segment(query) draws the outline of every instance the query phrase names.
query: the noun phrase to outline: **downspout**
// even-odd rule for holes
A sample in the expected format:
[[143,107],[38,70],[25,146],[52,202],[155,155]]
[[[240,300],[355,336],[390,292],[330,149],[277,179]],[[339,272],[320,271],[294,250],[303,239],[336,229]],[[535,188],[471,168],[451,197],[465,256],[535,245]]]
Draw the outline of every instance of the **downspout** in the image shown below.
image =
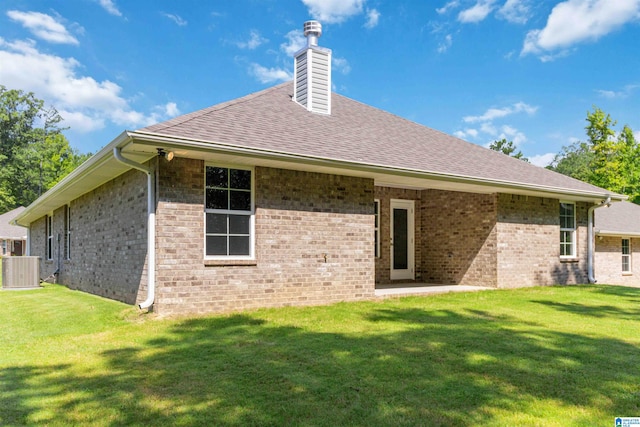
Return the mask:
[[605,200],[603,200],[600,204],[591,206],[588,210],[588,255],[588,277],[589,283],[593,284],[597,282],[596,281],[594,274],[594,210],[604,206],[609,207],[611,203],[611,197],[608,196]]
[[147,292],[147,297],[143,302],[139,304],[139,309],[146,309],[153,305],[155,297],[155,280],[156,266],[155,243],[155,193],[154,172],[152,168],[135,162],[122,156],[121,148],[115,147],[113,151],[115,159],[124,164],[141,171],[147,173],[148,213],[147,219],[148,245]]

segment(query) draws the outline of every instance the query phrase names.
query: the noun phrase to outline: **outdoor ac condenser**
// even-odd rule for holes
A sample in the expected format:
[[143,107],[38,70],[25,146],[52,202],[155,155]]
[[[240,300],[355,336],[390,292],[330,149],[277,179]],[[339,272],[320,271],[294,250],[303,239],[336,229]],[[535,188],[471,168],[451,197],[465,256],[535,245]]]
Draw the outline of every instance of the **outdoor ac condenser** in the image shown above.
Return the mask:
[[40,258],[35,256],[15,256],[13,257],[4,257],[2,260],[2,287],[6,289],[14,289],[39,288],[39,262]]

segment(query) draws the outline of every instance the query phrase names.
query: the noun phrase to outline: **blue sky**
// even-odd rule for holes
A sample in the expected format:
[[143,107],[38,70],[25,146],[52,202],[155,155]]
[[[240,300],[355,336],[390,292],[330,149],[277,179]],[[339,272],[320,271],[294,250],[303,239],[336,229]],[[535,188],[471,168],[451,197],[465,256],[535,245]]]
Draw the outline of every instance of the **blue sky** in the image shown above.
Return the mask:
[[305,20],[318,19],[324,27],[319,45],[333,50],[333,91],[483,146],[502,137],[513,141],[535,164],[544,165],[565,145],[585,138],[585,117],[595,104],[618,121],[618,130],[626,123],[637,132],[640,126],[640,0],[578,0],[556,1],[516,0],[223,0],[214,1],[100,0],[3,0],[0,4],[0,85],[32,92],[61,112],[70,144],[83,152],[95,152],[126,129],[134,130],[159,121],[245,95],[291,79],[293,68],[292,53],[305,44],[301,26]]

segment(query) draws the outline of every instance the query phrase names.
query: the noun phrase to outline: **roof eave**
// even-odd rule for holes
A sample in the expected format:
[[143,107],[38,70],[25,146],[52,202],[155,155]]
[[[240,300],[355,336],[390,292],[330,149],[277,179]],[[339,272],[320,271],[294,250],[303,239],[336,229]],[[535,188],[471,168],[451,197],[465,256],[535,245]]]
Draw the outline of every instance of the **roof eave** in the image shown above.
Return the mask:
[[162,144],[169,149],[189,148],[198,151],[215,151],[238,155],[246,155],[261,158],[272,158],[296,163],[321,164],[338,168],[364,172],[379,173],[389,175],[422,178],[430,180],[456,182],[495,189],[495,193],[500,190],[511,191],[518,191],[544,197],[554,196],[562,198],[596,202],[611,197],[612,201],[619,201],[628,200],[627,196],[605,191],[572,190],[565,188],[540,185],[532,185],[517,182],[435,172],[393,167],[303,155],[272,150],[245,147],[224,143],[182,138],[160,134],[136,131],[128,133],[134,141],[142,144],[146,142],[152,146]]
[[595,234],[598,236],[609,237],[640,237],[640,232],[638,231],[629,232],[629,231],[604,230],[595,230]]

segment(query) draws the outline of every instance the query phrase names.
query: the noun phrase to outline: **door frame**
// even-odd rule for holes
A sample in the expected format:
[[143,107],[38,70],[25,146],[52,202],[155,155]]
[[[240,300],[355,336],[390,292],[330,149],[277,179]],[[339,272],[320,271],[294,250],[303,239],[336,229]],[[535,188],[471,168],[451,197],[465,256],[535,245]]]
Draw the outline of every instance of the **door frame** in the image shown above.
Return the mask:
[[[390,280],[415,280],[415,201],[403,199],[390,199],[390,214],[389,218],[390,234]],[[393,240],[394,232],[394,209],[405,209],[407,213],[407,269],[394,269],[394,244]]]

